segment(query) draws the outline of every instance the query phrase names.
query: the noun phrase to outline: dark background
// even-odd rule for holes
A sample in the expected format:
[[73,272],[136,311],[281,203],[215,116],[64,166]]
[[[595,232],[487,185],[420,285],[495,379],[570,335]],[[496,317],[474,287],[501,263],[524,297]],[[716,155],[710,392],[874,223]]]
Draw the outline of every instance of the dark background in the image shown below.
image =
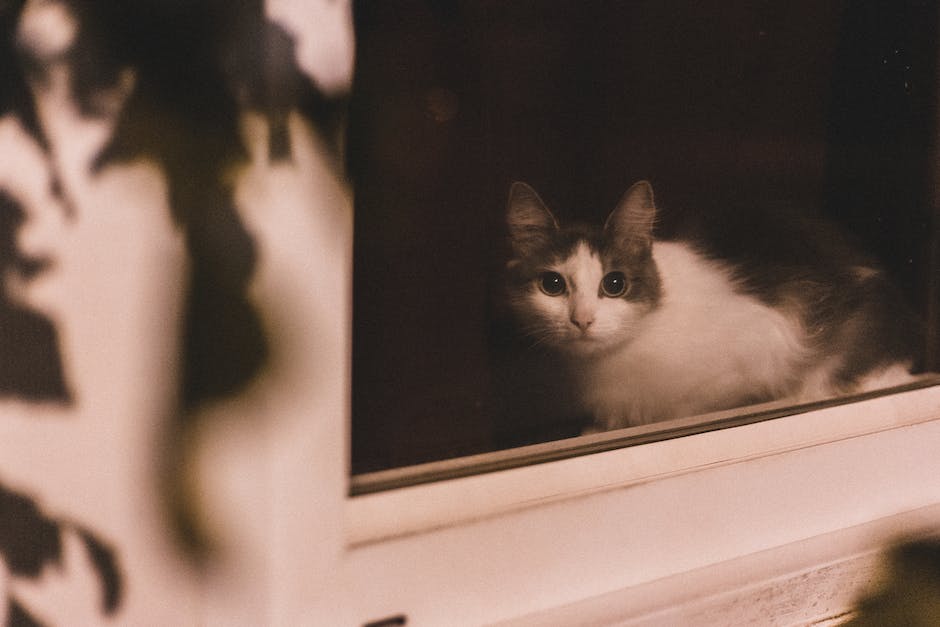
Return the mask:
[[502,220],[510,182],[522,179],[535,187],[560,219],[603,220],[632,181],[651,180],[661,209],[660,235],[664,235],[688,213],[720,219],[755,206],[791,206],[832,217],[885,265],[912,306],[926,317],[936,311],[936,269],[930,266],[933,200],[930,162],[934,133],[936,9],[933,2],[902,0],[880,2],[760,1],[693,2],[473,1],[401,0],[355,4],[357,66],[349,117],[348,158],[356,196],[353,384],[352,471],[359,473],[577,434],[580,419],[564,407],[564,390],[549,375],[517,376],[533,365],[504,348],[494,292],[505,250]]

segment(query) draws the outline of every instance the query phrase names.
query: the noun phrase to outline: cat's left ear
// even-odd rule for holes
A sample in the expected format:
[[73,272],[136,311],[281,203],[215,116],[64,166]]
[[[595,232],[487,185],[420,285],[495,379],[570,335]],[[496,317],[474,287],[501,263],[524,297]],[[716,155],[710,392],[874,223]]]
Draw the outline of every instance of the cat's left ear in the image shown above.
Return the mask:
[[558,223],[550,211],[535,191],[525,183],[516,182],[511,186],[506,217],[512,248],[517,257],[525,257],[535,253],[549,243],[553,234],[558,230]]
[[604,230],[605,234],[612,239],[618,249],[632,256],[645,256],[650,253],[652,244],[652,233],[656,215],[656,211],[652,187],[648,181],[643,180],[633,184],[624,195],[605,223]]

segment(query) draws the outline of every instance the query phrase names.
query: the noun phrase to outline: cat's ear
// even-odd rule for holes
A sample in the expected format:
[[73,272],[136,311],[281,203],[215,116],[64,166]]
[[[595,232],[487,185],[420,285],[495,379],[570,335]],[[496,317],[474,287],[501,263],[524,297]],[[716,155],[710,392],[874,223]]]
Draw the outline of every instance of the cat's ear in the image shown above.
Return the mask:
[[632,256],[645,256],[649,254],[652,244],[652,234],[656,213],[652,187],[650,183],[644,180],[633,184],[624,195],[605,223],[604,232],[614,243],[617,248]]
[[512,248],[516,256],[523,257],[543,248],[549,243],[552,236],[558,229],[557,221],[536,192],[529,186],[522,182],[514,182],[510,189],[507,210],[507,222]]

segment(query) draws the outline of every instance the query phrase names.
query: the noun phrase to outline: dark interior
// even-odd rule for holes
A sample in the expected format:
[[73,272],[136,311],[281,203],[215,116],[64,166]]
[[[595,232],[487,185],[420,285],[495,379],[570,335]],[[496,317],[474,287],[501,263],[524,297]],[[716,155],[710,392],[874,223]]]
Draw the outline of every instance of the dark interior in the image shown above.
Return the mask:
[[[708,216],[755,206],[794,206],[832,218],[885,266],[912,307],[928,320],[938,312],[935,203],[931,169],[935,131],[936,9],[933,3],[910,0],[841,2],[812,0],[703,3],[671,1],[594,2],[400,0],[356,3],[357,65],[349,118],[347,154],[355,195],[352,473],[360,473],[576,435],[582,418],[564,408],[565,391],[552,376],[526,378],[526,389],[517,389],[513,374],[532,365],[505,350],[494,289],[505,252],[502,220],[510,182],[520,179],[535,187],[560,219],[603,220],[630,184],[644,178],[652,181],[663,216],[659,229],[666,233],[685,211]],[[926,349],[927,366],[936,366],[937,340],[933,330]]]

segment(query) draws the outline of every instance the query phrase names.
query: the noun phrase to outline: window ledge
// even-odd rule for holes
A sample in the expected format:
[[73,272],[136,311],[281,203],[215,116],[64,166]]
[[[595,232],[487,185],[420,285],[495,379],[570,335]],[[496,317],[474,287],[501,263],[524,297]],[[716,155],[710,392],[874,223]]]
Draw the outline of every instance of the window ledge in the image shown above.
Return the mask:
[[[764,404],[743,415],[740,410],[599,434],[558,442],[355,477],[352,484],[406,485],[355,496],[347,501],[347,541],[354,546],[488,518],[509,512],[606,491],[625,488],[693,472],[781,454],[940,419],[940,379],[933,375],[922,377],[917,383],[881,394],[807,410],[770,420],[766,418],[783,411],[794,412],[794,408]],[[654,431],[665,429],[674,435],[701,425],[719,425],[719,429],[682,437],[672,435],[669,439],[640,443]],[[429,481],[426,477],[454,478]]]

